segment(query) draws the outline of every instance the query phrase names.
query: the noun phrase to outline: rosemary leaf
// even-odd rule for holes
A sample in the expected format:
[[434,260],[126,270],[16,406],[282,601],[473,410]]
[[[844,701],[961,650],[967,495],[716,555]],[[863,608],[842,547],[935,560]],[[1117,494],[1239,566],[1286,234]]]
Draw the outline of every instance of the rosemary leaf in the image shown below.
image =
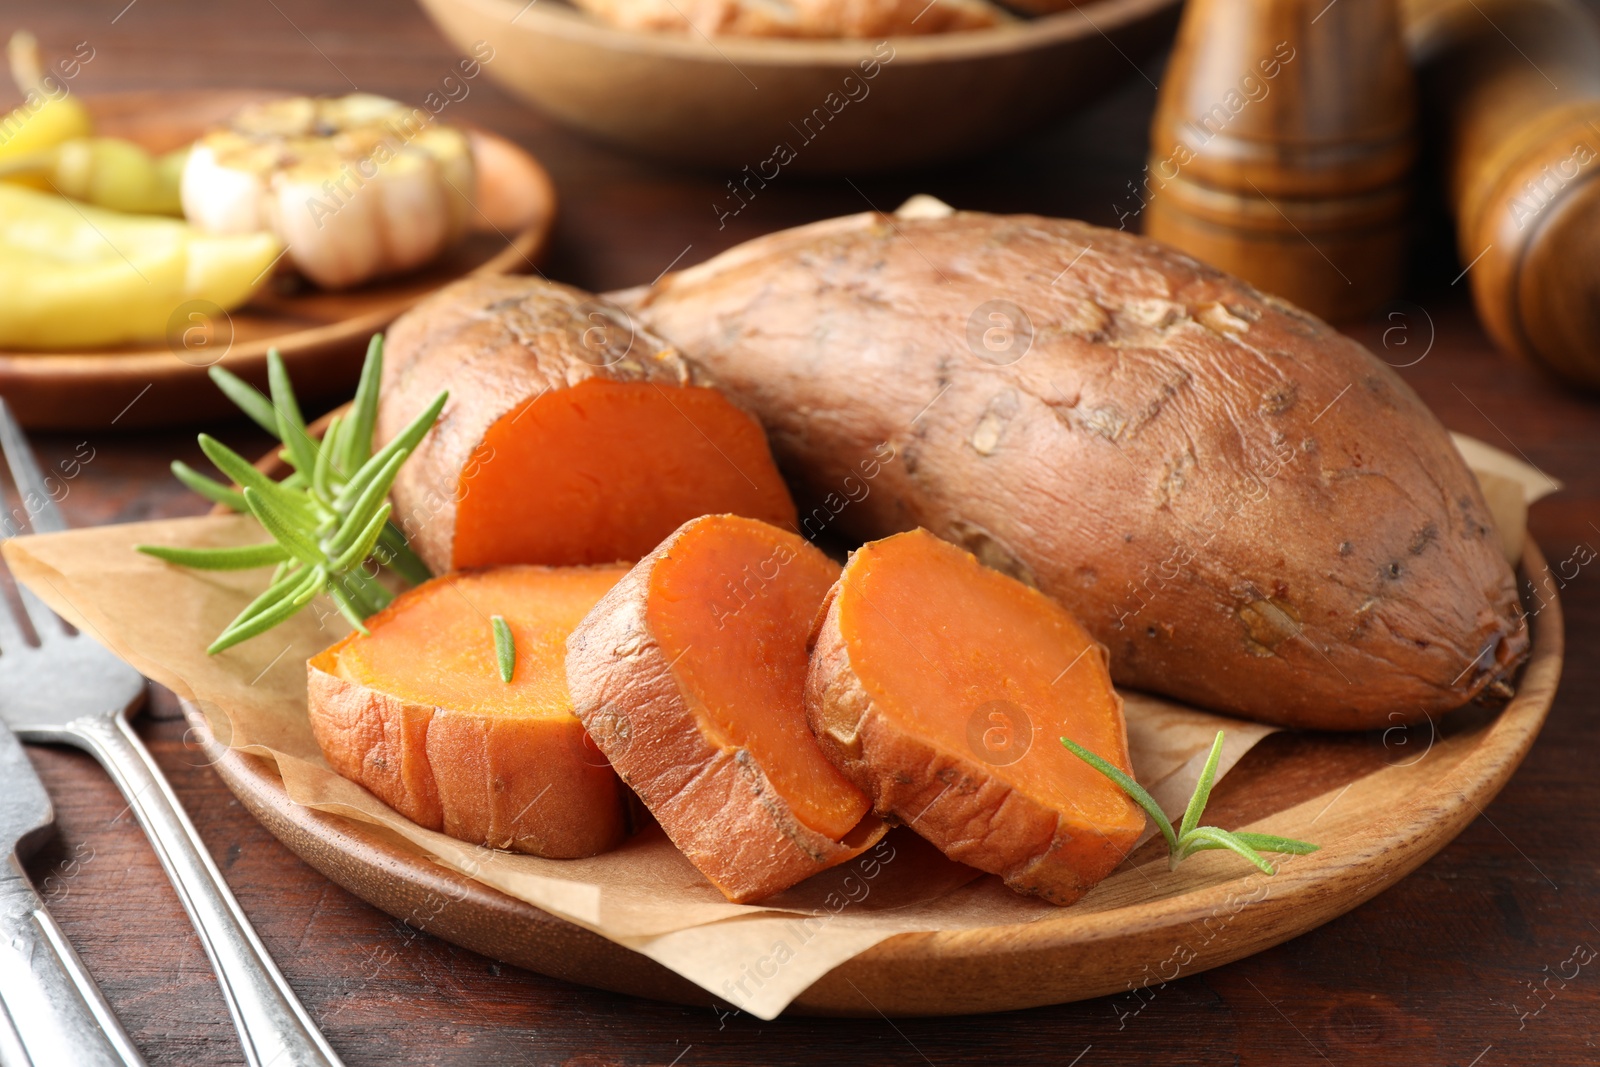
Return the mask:
[[1182,819],[1179,834],[1180,838],[1189,834],[1198,826],[1200,817],[1209,799],[1221,753],[1225,734],[1219,730],[1215,738],[1208,757]]
[[340,457],[345,473],[353,475],[371,455],[383,361],[383,334],[375,334],[371,339],[352,406]]
[[309,476],[314,469],[319,450],[309,435],[278,349],[273,348],[267,351],[268,376],[273,407],[278,427],[278,435],[288,450],[294,467]]
[[265,544],[222,548],[188,548],[151,545],[137,545],[138,551],[173,564],[197,569],[216,570],[241,570],[281,563],[290,558],[289,552],[275,542]]
[[420,584],[432,578],[432,572],[409,545],[407,537],[391,518],[379,537],[380,551],[387,553],[381,562],[395,571],[411,584]]
[[503,616],[494,614],[491,618],[494,635],[499,673],[503,682],[510,683],[513,679],[515,660],[515,647],[512,633],[509,626]]
[[1229,832],[1213,827],[1198,827],[1189,832],[1189,839],[1182,850],[1169,855],[1169,867],[1175,869],[1182,860],[1194,852],[1212,849],[1228,849],[1243,857],[1265,873],[1271,875],[1276,873],[1272,865],[1257,852]]
[[296,586],[292,595],[284,597],[271,607],[242,622],[237,618],[207,649],[208,654],[214,654],[275,627],[305,607],[325,583],[327,574],[321,566],[310,568],[304,575],[300,584]]
[[1302,855],[1318,850],[1319,846],[1308,842],[1266,834],[1227,831],[1217,827],[1197,825],[1211,793],[1226,734],[1219,730],[1182,819],[1180,829],[1175,835],[1167,818],[1150,795],[1129,776],[1118,768],[1066,738],[1060,738],[1066,747],[1112,781],[1145,810],[1161,829],[1169,847],[1169,868],[1174,869],[1186,858],[1196,852],[1224,848],[1240,855],[1268,875],[1276,874],[1275,869],[1259,853],[1274,852]]
[[303,580],[305,572],[302,566],[296,564],[287,568],[232,621],[227,629],[231,629],[267,610],[273,606],[280,600],[290,597]]
[[242,457],[209,435],[201,434],[198,442],[206,456],[226,475],[242,488],[255,490],[262,495],[270,498],[283,509],[308,517],[312,511],[307,501],[287,487],[287,480],[282,484],[274,483]]
[[330,421],[322,445],[315,449],[316,456],[312,474],[312,489],[317,498],[325,504],[330,504],[333,494],[331,486],[333,471],[332,459],[340,433],[342,420],[336,414]]
[[276,416],[270,401],[253,386],[224,368],[214,365],[207,371],[214,384],[255,423],[274,437],[278,436]]
[[329,546],[330,554],[339,555],[359,533],[364,531],[372,516],[381,506],[396,473],[407,457],[405,454],[395,454],[368,484],[360,496],[356,498],[344,516],[342,525]]
[[368,524],[340,555],[335,558],[330,565],[335,572],[341,572],[363,561],[371,554],[392,510],[392,505],[384,503]]
[[1155,800],[1130,776],[1105,760],[1067,738],[1061,737],[1060,742],[1076,755],[1115,783],[1146,812],[1161,832],[1172,852],[1178,850],[1178,841],[1170,821]]
[[359,604],[347,589],[338,581],[328,583],[328,591],[340,612],[352,625],[355,630],[364,636],[369,635],[370,631],[365,624],[363,605]]
[[395,455],[408,456],[433,425],[448,398],[448,392],[441,392],[423,413],[418,415],[403,431],[369,459],[352,475],[334,503],[339,511],[349,511],[356,498],[361,495]]
[[393,599],[393,594],[380,582],[374,577],[367,575],[362,567],[358,566],[341,573],[339,578],[347,590],[353,592],[358,603],[362,605],[364,616],[370,616],[385,608]]
[[244,489],[245,500],[250,511],[270,535],[293,555],[310,565],[316,566],[324,561],[325,555],[315,541],[305,533],[298,520],[302,517],[284,509],[267,494],[261,492],[251,485]]
[[247,510],[242,493],[202,474],[180,461],[174,461],[170,466],[175,477],[184,485],[202,497],[216,504],[220,504],[242,513]]
[[1239,831],[1233,831],[1231,836],[1256,851],[1303,855],[1318,851],[1320,846],[1304,841],[1267,834]]

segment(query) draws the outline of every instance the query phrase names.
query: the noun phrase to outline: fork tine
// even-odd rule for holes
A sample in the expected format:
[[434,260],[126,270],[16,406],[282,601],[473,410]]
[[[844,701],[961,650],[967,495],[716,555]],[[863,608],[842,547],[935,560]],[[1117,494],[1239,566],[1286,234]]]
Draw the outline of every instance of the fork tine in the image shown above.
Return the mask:
[[46,478],[39,467],[36,458],[8,404],[0,397],[0,449],[4,454],[31,528],[36,533],[60,532],[68,528],[49,490]]
[[[0,594],[0,655],[9,655],[21,650],[26,644],[12,605],[9,599]],[[18,585],[19,595],[22,588]]]
[[[46,480],[29,445],[7,403],[0,397],[0,446],[11,472],[17,497],[33,531],[37,533],[66,531],[67,525],[49,491]],[[16,583],[17,593],[41,643],[66,632],[63,624],[48,607],[21,583]],[[1,612],[9,618],[0,625],[0,641],[7,641],[12,648],[22,642],[16,624],[9,611]],[[10,538],[19,532],[12,512],[0,519],[0,539]]]

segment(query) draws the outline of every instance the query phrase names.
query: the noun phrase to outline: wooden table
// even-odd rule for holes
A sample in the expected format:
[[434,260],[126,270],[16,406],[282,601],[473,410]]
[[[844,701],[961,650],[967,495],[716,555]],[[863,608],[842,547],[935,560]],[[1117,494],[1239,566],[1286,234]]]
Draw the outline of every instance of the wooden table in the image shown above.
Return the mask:
[[[665,1005],[591,991],[497,964],[401,924],[334,886],[283,848],[243,811],[194,749],[170,694],[156,693],[140,728],[270,950],[330,1040],[350,1064],[974,1063],[1107,1064],[1574,1064],[1600,1061],[1600,963],[1564,983],[1555,973],[1580,945],[1600,949],[1600,798],[1595,732],[1600,716],[1600,567],[1587,566],[1563,590],[1570,650],[1565,681],[1544,735],[1503,795],[1440,856],[1362,908],[1293,942],[1232,965],[1157,988],[1135,1017],[1118,997],[1003,1016],[936,1020],[758,1020],[713,1009]],[[506,133],[535,151],[553,173],[564,200],[547,274],[594,290],[637,284],[764,231],[930,192],[962,207],[1076,216],[1114,225],[1115,205],[1139,170],[1157,70],[1149,63],[1103,104],[1004,154],[920,176],[773,182],[723,229],[714,214],[728,175],[670,171],[623,157],[564,132],[478,79],[458,114]],[[417,102],[456,59],[415,8],[399,0],[255,0],[219,6],[196,0],[8,0],[0,32],[30,26],[52,57],[87,39],[96,52],[76,83],[79,91],[245,85],[334,93],[361,88]],[[60,835],[30,865],[57,915],[151,1064],[238,1064],[242,1059],[205,955],[120,795],[86,758],[68,750],[29,749],[57,804]],[[1407,303],[1352,330],[1395,364],[1449,425],[1528,458],[1567,483],[1566,491],[1534,508],[1531,528],[1554,565],[1600,538],[1600,409],[1495,354],[1476,327],[1446,235],[1427,224]],[[46,460],[88,455],[63,504],[73,524],[120,522],[203,510],[165,474],[170,458],[199,459],[190,430],[119,435],[108,427],[39,439]],[[265,449],[259,434],[233,424],[210,429],[249,452]]]

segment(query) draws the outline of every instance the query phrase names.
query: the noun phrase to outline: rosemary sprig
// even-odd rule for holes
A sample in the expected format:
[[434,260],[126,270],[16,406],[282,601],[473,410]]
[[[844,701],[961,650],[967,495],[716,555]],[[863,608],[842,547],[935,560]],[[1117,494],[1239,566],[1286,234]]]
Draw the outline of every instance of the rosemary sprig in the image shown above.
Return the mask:
[[512,633],[508,624],[502,615],[493,615],[491,619],[495,642],[499,673],[503,682],[510,683],[513,677],[515,662],[515,647]]
[[268,351],[269,398],[225,368],[211,367],[210,378],[245,414],[284,444],[280,454],[292,472],[276,483],[227,446],[203,433],[198,439],[202,450],[233,487],[175,461],[171,469],[180,482],[206,499],[254,517],[274,540],[263,544],[223,548],[185,548],[142,544],[138,550],[174,564],[197,569],[245,569],[276,564],[270,586],[238,615],[207,649],[214,654],[266,631],[295,614],[322,590],[356,629],[366,634],[365,618],[387,606],[393,595],[376,579],[377,565],[388,567],[413,584],[429,579],[431,572],[410,548],[402,531],[390,521],[392,508],[385,498],[398,470],[435,422],[448,396],[444,392],[392,441],[374,455],[372,449],[382,365],[382,335],[373,336],[349,414],[332,419],[321,441],[311,437],[278,351]]
[[1225,735],[1219,731],[1177,831],[1154,799],[1130,776],[1105,760],[1065,737],[1060,738],[1063,745],[1118,786],[1149,815],[1167,842],[1169,849],[1169,869],[1173,869],[1195,852],[1218,849],[1232,850],[1268,875],[1276,874],[1275,869],[1260,853],[1269,852],[1302,855],[1317,851],[1319,846],[1306,842],[1267,834],[1233,831],[1198,824],[1212,789]]

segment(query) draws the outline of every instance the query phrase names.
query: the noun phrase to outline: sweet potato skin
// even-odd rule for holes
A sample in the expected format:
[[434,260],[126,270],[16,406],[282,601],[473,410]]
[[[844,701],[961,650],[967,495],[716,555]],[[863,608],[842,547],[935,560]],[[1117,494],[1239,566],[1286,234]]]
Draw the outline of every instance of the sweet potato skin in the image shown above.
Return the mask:
[[[558,722],[496,721],[391,696],[334,674],[334,648],[308,660],[308,704],[313,732],[330,766],[418,824],[465,841],[552,858],[576,858],[598,854],[618,845],[627,832],[627,809],[616,778],[597,751],[585,751],[581,730]],[[567,758],[557,761],[545,757],[557,745]]]
[[758,414],[802,504],[801,530],[835,529],[865,540],[921,525],[1059,599],[1109,650],[1117,682],[1272,723],[1338,729],[1384,727],[1458,707],[1516,668],[1528,646],[1515,587],[1478,487],[1435,417],[1389,367],[1312,316],[1153,241],[1072,221],[959,212],[944,219],[854,215],[768,236],[615,299],[703,364],[733,398]]
[[[627,791],[571,713],[565,686],[561,644],[573,624],[625,570],[615,565],[592,568],[521,567],[450,575],[406,591],[366,622],[371,636],[352,633],[308,660],[308,714],[313,733],[329,765],[420,825],[474,843],[554,858],[573,858],[597,854],[619,843],[628,829]],[[496,668],[488,613],[505,612],[516,634],[516,686],[502,681]]]
[[729,900],[742,903],[761,899],[860,853],[880,839],[887,827],[871,815],[841,843],[813,830],[798,821],[746,749],[722,746],[707,737],[672,673],[672,663],[653,631],[646,611],[653,567],[671,553],[684,528],[679,529],[607,593],[568,639],[567,678],[576,714],[622,780],[636,792],[677,846]]
[[[1125,859],[1137,839],[1142,820],[1083,833],[1085,827],[1067,824],[1056,811],[1008,785],[976,758],[944,748],[902,727],[878,708],[855,671],[840,619],[840,595],[847,577],[843,575],[830,592],[814,629],[806,690],[807,719],[825,754],[852,782],[874,799],[874,809],[908,824],[953,859],[1001,876],[1010,888],[1063,906],[1074,903]],[[1131,773],[1127,741],[1117,697],[1119,744],[1099,754]],[[1105,648],[1096,644],[1091,651],[1105,664]],[[1055,736],[1040,736],[1039,743],[1055,744]]]
[[[444,389],[451,395],[437,422],[399,471],[391,493],[397,521],[422,559],[438,574],[457,567],[454,548],[462,479],[481,461],[478,450],[490,428],[530,399],[590,381],[712,388],[705,375],[662,339],[639,326],[623,310],[580,290],[530,277],[497,276],[464,279],[439,291],[402,316],[389,331],[375,437],[381,445],[392,439]],[[777,499],[771,503],[774,521],[792,520],[792,504],[775,474],[770,475]],[[599,560],[499,559],[479,563],[566,564]],[[763,451],[762,461],[770,473],[772,463]],[[747,474],[765,482],[761,471]]]

